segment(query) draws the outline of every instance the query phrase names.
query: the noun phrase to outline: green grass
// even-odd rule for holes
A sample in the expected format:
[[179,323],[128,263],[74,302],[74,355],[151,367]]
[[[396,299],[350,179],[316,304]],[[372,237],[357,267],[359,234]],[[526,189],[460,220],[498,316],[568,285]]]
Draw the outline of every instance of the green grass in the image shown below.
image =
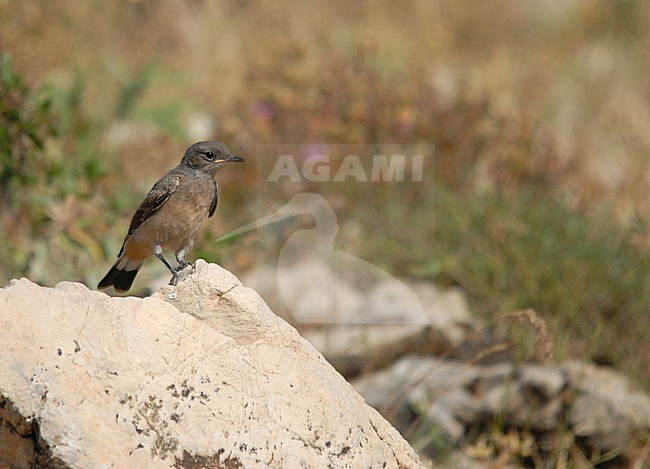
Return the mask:
[[560,359],[576,356],[590,357],[599,363],[625,368],[647,387],[650,383],[650,369],[641,356],[648,356],[650,350],[645,335],[650,326],[650,254],[631,242],[632,234],[603,219],[592,218],[570,209],[563,200],[557,200],[545,193],[521,190],[513,194],[493,193],[462,195],[451,191],[441,184],[436,187],[435,214],[436,223],[434,249],[437,262],[440,267],[439,280],[460,284],[472,295],[477,310],[489,315],[487,320],[524,308],[533,308],[546,320],[556,343],[556,353]]
[[396,273],[413,277],[436,279],[439,284],[458,285],[468,292],[474,310],[496,328],[506,333],[527,358],[535,341],[534,330],[516,325],[506,319],[510,313],[531,307],[547,322],[557,360],[580,357],[625,370],[646,388],[650,388],[650,369],[646,360],[639,358],[650,354],[646,333],[650,326],[650,253],[633,243],[635,232],[612,223],[604,216],[590,216],[569,208],[566,202],[546,192],[522,189],[510,193],[459,191],[439,182],[429,194],[410,199],[407,211],[403,199],[385,189],[382,197],[364,200],[356,194],[363,209],[356,212],[380,214],[366,220],[362,256]]

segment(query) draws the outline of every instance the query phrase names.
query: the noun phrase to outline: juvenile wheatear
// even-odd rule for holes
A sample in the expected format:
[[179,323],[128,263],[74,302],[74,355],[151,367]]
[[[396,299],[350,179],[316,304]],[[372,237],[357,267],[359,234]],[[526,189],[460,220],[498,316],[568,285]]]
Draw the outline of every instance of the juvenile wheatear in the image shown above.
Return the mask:
[[[243,158],[232,155],[223,143],[211,141],[194,143],[185,153],[180,164],[156,182],[132,218],[128,233],[115,263],[98,285],[99,290],[113,286],[118,293],[128,291],[145,260],[153,255],[159,258],[173,275],[170,284],[175,285],[178,280],[178,273],[189,265],[183,258],[193,245],[195,235],[204,221],[215,213],[218,201],[218,185],[214,177],[216,172],[225,165],[232,162],[245,162]],[[162,254],[165,249],[174,250],[179,266],[175,269],[169,264]]]

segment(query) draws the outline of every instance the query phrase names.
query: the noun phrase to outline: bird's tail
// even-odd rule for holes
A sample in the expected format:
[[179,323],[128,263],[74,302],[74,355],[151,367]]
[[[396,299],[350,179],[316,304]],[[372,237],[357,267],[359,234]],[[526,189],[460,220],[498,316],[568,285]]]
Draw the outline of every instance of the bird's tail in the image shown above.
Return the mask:
[[144,260],[130,260],[123,252],[122,254],[115,263],[103,279],[98,283],[98,289],[106,289],[113,285],[116,292],[125,292],[130,289],[138,272],[144,263]]

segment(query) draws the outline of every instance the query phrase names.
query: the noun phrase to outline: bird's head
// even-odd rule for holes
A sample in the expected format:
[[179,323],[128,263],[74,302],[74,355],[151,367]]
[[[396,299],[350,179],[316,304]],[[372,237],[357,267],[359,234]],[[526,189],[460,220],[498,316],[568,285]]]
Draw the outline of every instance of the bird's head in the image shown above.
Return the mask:
[[228,163],[237,162],[245,162],[244,158],[231,154],[227,147],[223,143],[214,141],[204,141],[193,144],[184,154],[181,164],[184,164],[194,169],[213,174],[220,168]]

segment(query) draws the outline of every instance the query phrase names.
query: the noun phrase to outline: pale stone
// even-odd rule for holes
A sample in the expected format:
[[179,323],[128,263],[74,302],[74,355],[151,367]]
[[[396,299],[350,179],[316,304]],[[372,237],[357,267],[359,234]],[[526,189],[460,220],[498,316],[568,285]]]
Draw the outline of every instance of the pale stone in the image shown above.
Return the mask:
[[198,261],[194,272],[176,287],[166,287],[149,298],[113,298],[77,283],[63,282],[52,288],[41,287],[26,279],[16,280],[0,291],[0,393],[25,420],[22,425],[37,425],[41,440],[50,447],[48,457],[72,467],[182,467],[194,464],[205,467],[421,467],[417,455],[396,430],[371,408],[313,347],[273,313],[253,290],[244,287],[233,275],[218,266]]

